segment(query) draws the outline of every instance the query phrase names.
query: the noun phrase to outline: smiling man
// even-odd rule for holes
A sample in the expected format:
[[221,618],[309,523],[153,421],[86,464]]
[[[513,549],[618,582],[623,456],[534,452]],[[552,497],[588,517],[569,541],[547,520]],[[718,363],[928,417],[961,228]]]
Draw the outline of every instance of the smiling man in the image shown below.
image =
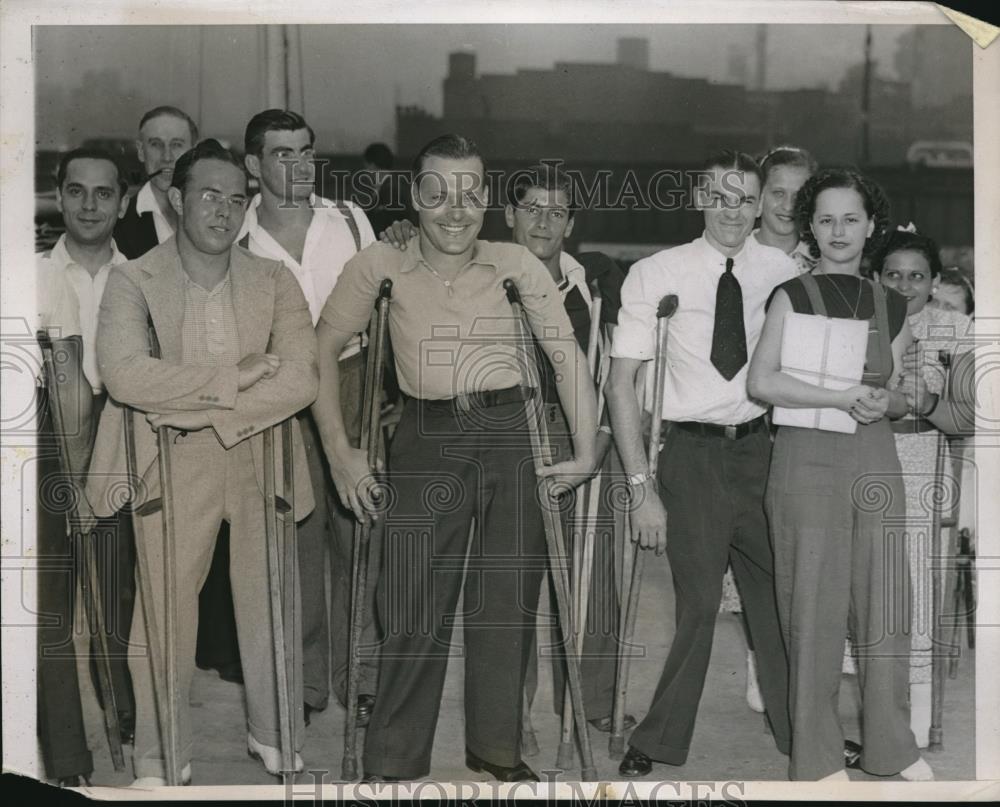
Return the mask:
[[[111,233],[126,207],[125,186],[116,161],[104,151],[89,148],[73,150],[62,157],[57,172],[57,202],[66,230],[50,251],[38,255],[38,280],[43,294],[53,294],[56,289],[66,289],[64,301],[82,337],[82,366],[86,411],[99,414],[106,398],[96,359],[95,344],[99,306],[112,267],[127,261],[117,248]],[[74,623],[72,618],[75,589],[65,573],[39,570],[40,609],[46,613],[60,617],[55,623],[40,619],[39,648],[50,647],[38,656],[39,706],[39,732],[46,769],[53,778],[61,780],[90,773],[91,762],[82,721],[75,657],[50,649],[67,647],[66,632]],[[134,723],[134,706],[126,659],[126,642],[133,610],[133,547],[128,519],[109,518],[97,523],[99,557],[111,559],[112,563],[99,563],[115,700],[123,742],[131,742]],[[67,551],[63,510],[45,507],[45,498],[40,496],[40,538],[46,554],[65,555]],[[89,419],[81,424],[79,460],[74,464],[78,471],[86,470],[93,433]],[[63,314],[54,324],[66,327],[67,314]],[[95,678],[95,692],[101,697]]]
[[[258,257],[235,245],[248,202],[246,176],[240,163],[216,141],[207,139],[178,159],[167,198],[178,218],[177,236],[111,273],[102,304],[98,343],[99,364],[110,395],[117,402],[145,413],[151,427],[170,426],[175,524],[180,761],[191,778],[192,730],[188,703],[194,667],[198,591],[207,574],[221,521],[231,522],[233,596],[245,680],[248,721],[247,749],[274,775],[280,767],[278,715],[266,556],[261,433],[309,405],[316,395],[316,345],[308,305],[292,273],[278,262]],[[100,423],[86,494],[96,514],[109,516],[120,504],[119,485],[126,471],[121,405],[106,407]],[[164,784],[164,758],[147,654],[135,651],[130,659],[137,704],[134,766],[140,785]],[[158,494],[157,447],[153,431],[140,421],[136,425],[137,469],[144,481],[135,505]],[[158,616],[163,614],[163,567],[160,513],[141,515],[150,561],[151,584]],[[295,516],[299,520],[312,510],[313,498],[297,423],[292,425],[295,444]],[[129,643],[139,649],[163,637],[147,635],[139,595]],[[163,353],[160,359],[150,356],[150,322]],[[302,719],[298,711],[295,746],[301,747]],[[296,675],[295,688],[301,704],[301,679]],[[298,642],[297,628],[285,641]]]
[[145,113],[140,120],[136,148],[148,179],[129,203],[127,211],[114,232],[120,248],[127,258],[134,259],[171,237],[176,229],[177,217],[167,198],[176,160],[198,141],[198,130],[194,121],[183,110],[170,106],[159,106]]
[[552,277],[524,247],[478,240],[488,202],[484,161],[475,144],[458,135],[445,135],[426,144],[414,162],[413,197],[419,220],[419,237],[404,251],[376,243],[348,262],[322,313],[318,329],[321,389],[313,408],[337,491],[359,518],[370,518],[376,510],[365,452],[352,446],[344,429],[337,358],[356,332],[365,327],[384,279],[393,281],[389,326],[401,388],[408,397],[389,451],[389,507],[383,515],[385,537],[377,608],[384,641],[376,701],[365,741],[364,766],[366,781],[416,780],[428,773],[459,594],[464,595],[466,765],[508,782],[539,778],[522,760],[519,743],[528,648],[535,639],[535,611],[547,553],[525,418],[525,398],[515,328],[503,284],[508,277],[517,283],[531,326],[557,372],[557,390],[573,435],[574,457],[546,469],[555,479],[577,483],[594,467],[595,404],[591,378]]
[[[748,363],[764,324],[766,300],[775,286],[797,275],[796,263],[781,251],[749,237],[760,208],[761,170],[750,155],[725,150],[707,159],[695,190],[695,202],[704,215],[705,233],[693,242],[660,252],[633,265],[622,288],[622,306],[613,342],[611,375],[607,388],[615,439],[631,489],[632,537],[642,548],[668,554],[676,599],[676,632],[648,713],[629,738],[630,748],[618,771],[627,778],[650,774],[653,761],[682,766],[686,761],[709,660],[727,561],[732,565],[756,651],[765,706],[778,749],[789,753],[790,727],[787,705],[788,661],[778,623],[773,580],[773,561],[763,503],[771,447],[764,406],[748,397],[746,385]],[[662,413],[651,413],[655,423],[662,421],[660,460],[656,479],[649,476],[634,384],[641,365],[654,357],[657,305],[666,294],[676,294],[680,304],[670,323]],[[645,409],[650,411],[653,391],[647,383]]]

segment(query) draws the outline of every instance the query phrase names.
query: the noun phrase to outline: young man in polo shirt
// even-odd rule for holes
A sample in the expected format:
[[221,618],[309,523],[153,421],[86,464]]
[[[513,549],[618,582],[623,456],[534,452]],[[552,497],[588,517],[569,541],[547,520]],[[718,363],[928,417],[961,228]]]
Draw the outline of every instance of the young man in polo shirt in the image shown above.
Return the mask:
[[[704,214],[705,232],[699,239],[640,260],[631,269],[622,288],[622,306],[613,342],[611,375],[606,388],[615,440],[631,487],[632,539],[645,549],[668,553],[676,598],[676,633],[649,711],[630,737],[630,748],[618,771],[627,778],[650,774],[653,760],[679,766],[686,761],[709,660],[727,561],[732,564],[756,651],[762,692],[774,740],[783,754],[790,751],[790,726],[787,705],[788,660],[778,622],[773,584],[773,561],[763,503],[771,447],[764,406],[749,398],[746,388],[748,361],[764,325],[764,306],[774,286],[799,274],[795,262],[781,251],[749,237],[760,208],[761,172],[755,161],[744,153],[723,151],[706,160],[694,198]],[[657,304],[670,293],[678,295],[679,306],[670,323],[662,413],[651,413],[665,428],[657,478],[649,478],[634,381],[641,366],[654,357]],[[650,410],[653,392],[647,384],[645,410]]]
[[[484,162],[473,142],[448,134],[426,145],[415,162],[413,196],[420,223],[420,237],[405,253],[379,243],[350,261],[325,306],[318,330],[322,388],[313,409],[338,492],[360,518],[370,518],[376,510],[365,452],[351,446],[345,432],[340,402],[337,356],[353,335],[365,327],[383,279],[393,280],[389,325],[401,389],[409,395],[388,456],[390,500],[385,519],[385,541],[377,601],[383,640],[377,699],[365,740],[364,767],[367,781],[410,780],[427,775],[459,594],[464,592],[466,764],[475,771],[487,771],[501,781],[538,780],[523,761],[519,747],[526,663],[535,631],[535,604],[548,562],[527,430],[516,330],[502,282],[510,277],[517,284],[532,328],[557,372],[557,387],[574,441],[575,457],[545,469],[554,479],[576,484],[593,470],[596,423],[592,381],[551,275],[521,246],[477,241],[488,201]],[[469,546],[469,528],[474,518],[476,528]]]

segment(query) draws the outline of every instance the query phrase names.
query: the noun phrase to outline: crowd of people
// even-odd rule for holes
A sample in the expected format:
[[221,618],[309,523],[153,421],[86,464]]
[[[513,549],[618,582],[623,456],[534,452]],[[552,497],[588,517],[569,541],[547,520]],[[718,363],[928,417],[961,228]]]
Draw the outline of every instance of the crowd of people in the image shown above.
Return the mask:
[[[755,681],[774,741],[795,781],[846,778],[845,765],[915,781],[934,778],[922,756],[929,723],[929,537],[893,540],[883,524],[891,518],[925,522],[922,482],[934,470],[939,434],[963,431],[950,378],[971,346],[972,287],[943,267],[933,239],[894,223],[884,191],[856,170],[819,167],[805,149],[783,145],[757,159],[736,149],[707,156],[691,199],[705,217],[702,236],[621,268],[605,254],[566,252],[578,211],[573,182],[548,160],[519,173],[505,200],[489,199],[484,154],[466,137],[444,134],[425,145],[412,166],[412,210],[380,210],[375,227],[359,204],[318,195],[313,130],[301,115],[271,108],[250,118],[240,161],[180,109],[162,105],[140,117],[137,146],[148,181],[130,198],[116,157],[93,148],[67,152],[58,166],[57,197],[66,231],[38,260],[39,324],[58,344],[59,382],[46,392],[80,428],[63,430],[101,564],[119,740],[130,745],[137,786],[168,782],[161,695],[148,649],[162,645],[164,584],[164,563],[173,563],[178,704],[173,732],[181,783],[196,781],[189,693],[196,665],[213,668],[246,688],[247,750],[273,775],[298,771],[311,717],[334,697],[364,726],[364,782],[412,781],[428,775],[459,597],[464,603],[466,765],[504,782],[539,781],[524,757],[524,721],[537,687],[536,622],[551,568],[539,482],[554,483],[564,531],[580,535],[572,501],[595,472],[624,484],[626,503],[602,497],[583,648],[582,701],[589,727],[612,730],[621,613],[615,565],[627,527],[639,550],[667,555],[674,584],[676,628],[659,682],[639,720],[624,716],[630,735],[619,775],[640,778],[687,761],[728,566],[739,590]],[[39,627],[38,725],[47,777],[74,786],[92,775],[67,617]],[[292,664],[292,727],[283,741],[268,562],[266,433],[291,422],[297,563],[283,582],[295,592],[295,619],[283,637]],[[863,375],[830,385],[817,362],[807,380],[789,370],[782,335],[793,314],[862,323]],[[383,467],[374,470],[361,443],[370,315],[391,280],[388,321],[397,419]],[[846,639],[858,664],[864,714],[861,743],[845,742],[837,702]],[[39,541],[43,555],[74,553],[60,508],[47,504],[45,480],[60,471],[54,455],[40,471]],[[350,637],[355,524],[373,527],[361,643]],[[669,322],[661,412],[652,411],[658,303],[671,294],[679,303]],[[150,504],[166,495],[156,432],[170,435],[174,560],[163,552],[161,512]],[[541,382],[530,387],[505,284],[514,282],[532,333]],[[75,594],[71,577],[39,571],[40,611],[70,616]],[[773,424],[770,408],[841,413],[851,428]],[[537,397],[550,434],[550,463],[533,463],[530,403]],[[488,207],[499,204],[512,234],[509,244],[478,239]],[[570,651],[562,644],[551,655],[559,710]],[[135,479],[129,476],[127,421],[136,412]],[[646,431],[661,444],[657,473],[648,472]],[[348,686],[351,654],[364,650],[357,687]],[[392,153],[370,152],[373,171],[390,169]],[[586,356],[594,343],[602,354],[596,380]],[[858,485],[883,491],[886,504],[877,508]],[[42,419],[39,439],[52,441],[53,424]]]

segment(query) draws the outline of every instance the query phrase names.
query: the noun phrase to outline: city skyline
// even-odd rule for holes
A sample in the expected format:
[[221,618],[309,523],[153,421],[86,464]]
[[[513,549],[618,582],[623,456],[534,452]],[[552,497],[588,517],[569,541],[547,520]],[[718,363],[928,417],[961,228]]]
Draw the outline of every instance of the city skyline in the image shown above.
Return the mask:
[[[513,74],[519,70],[551,69],[556,62],[614,63],[617,38],[639,36],[649,40],[649,69],[734,84],[734,69],[749,64],[745,85],[753,82],[757,25],[531,25],[291,26],[301,41],[305,113],[317,131],[319,149],[355,153],[372,140],[394,141],[396,104],[420,107],[439,115],[449,52],[460,50],[475,52],[481,74]],[[258,26],[131,26],[36,27],[37,144],[44,149],[66,147],[93,136],[132,136],[139,114],[150,105],[173,102],[199,117],[203,132],[239,142],[245,120],[264,103]],[[863,60],[864,26],[768,25],[766,88],[836,87],[852,66]],[[952,86],[971,86],[970,42],[956,28],[926,26],[919,59],[913,59],[926,73],[950,75],[968,71],[966,76],[952,76]],[[900,42],[911,26],[873,26],[872,54],[879,77],[898,79]]]

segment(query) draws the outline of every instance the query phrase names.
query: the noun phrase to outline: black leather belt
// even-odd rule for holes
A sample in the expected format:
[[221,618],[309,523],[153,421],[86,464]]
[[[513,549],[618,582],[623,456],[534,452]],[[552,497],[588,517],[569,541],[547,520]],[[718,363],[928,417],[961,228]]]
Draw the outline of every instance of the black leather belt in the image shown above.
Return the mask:
[[893,433],[898,434],[916,434],[930,431],[938,429],[930,421],[924,418],[904,418],[890,421],[890,427]]
[[504,389],[491,390],[469,393],[446,399],[419,399],[418,403],[424,410],[456,413],[484,409],[512,403],[521,403],[536,396],[537,389],[528,387],[512,387]]
[[703,437],[712,437],[733,440],[738,440],[754,432],[767,430],[766,418],[762,415],[750,421],[735,425],[723,425],[695,422],[672,422],[673,426],[690,433]]

